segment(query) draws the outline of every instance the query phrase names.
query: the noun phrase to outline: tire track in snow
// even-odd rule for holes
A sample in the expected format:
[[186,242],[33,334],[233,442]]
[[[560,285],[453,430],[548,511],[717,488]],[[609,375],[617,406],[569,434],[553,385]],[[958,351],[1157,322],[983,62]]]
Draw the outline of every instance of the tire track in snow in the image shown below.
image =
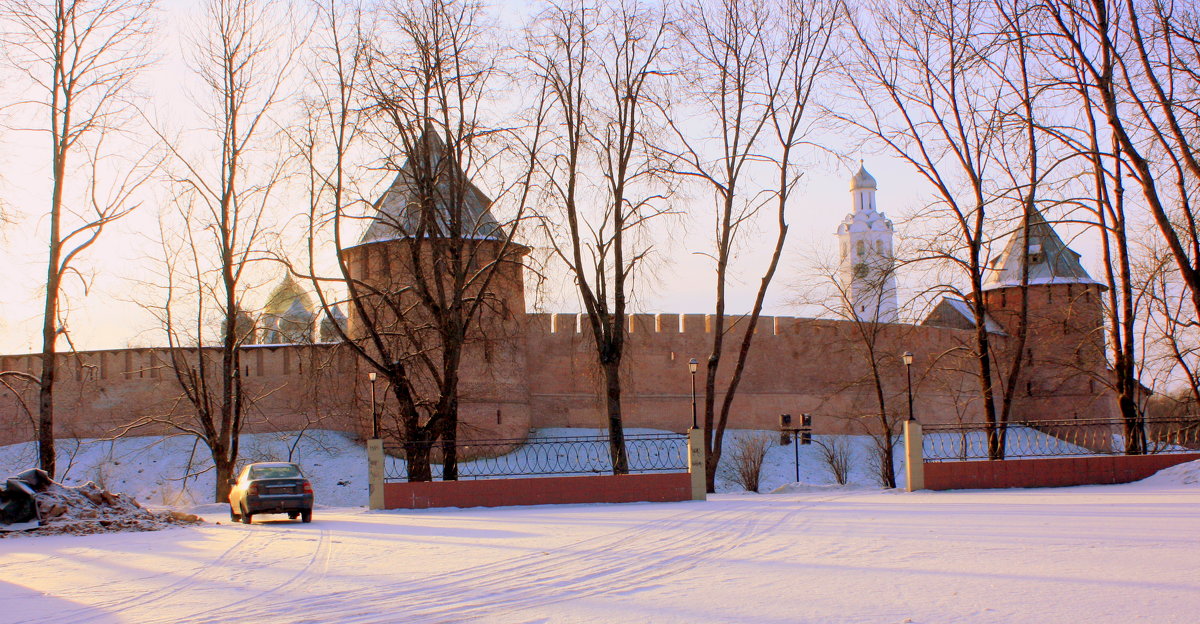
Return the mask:
[[[230,622],[230,611],[242,611],[242,606],[260,601],[284,590],[295,587],[303,587],[307,584],[318,582],[327,575],[333,555],[333,546],[332,531],[327,528],[322,528],[317,539],[317,543],[306,563],[290,577],[281,583],[271,588],[232,602],[222,604],[222,614],[213,616],[210,609],[187,617],[186,621],[197,624],[208,622]],[[295,536],[291,531],[275,530],[275,534],[280,535]],[[173,617],[157,621],[168,622],[175,622],[180,620],[176,613]],[[295,598],[288,598],[290,603]]]
[[[699,513],[682,511],[628,527],[565,544],[552,551],[533,551],[524,555],[464,569],[455,570],[398,583],[386,583],[355,590],[336,592],[289,601],[289,609],[313,622],[336,620],[342,622],[359,622],[353,610],[361,605],[367,609],[361,614],[368,621],[395,621],[400,613],[409,613],[408,600],[424,602],[432,590],[461,595],[460,585],[465,584],[473,588],[490,586],[516,575],[527,575],[561,568],[566,562],[579,560],[578,550],[587,549],[594,553],[630,552],[630,544],[641,544],[643,536],[659,533],[671,533],[674,529],[701,521],[714,526],[727,518],[731,519],[745,512],[717,509]],[[259,602],[249,606],[232,618],[226,617],[223,621],[258,621],[278,613],[276,605]],[[388,615],[380,615],[380,604],[396,603],[399,610]]]
[[[608,552],[590,558],[566,560],[565,565],[537,578],[519,576],[500,579],[484,592],[476,592],[474,586],[466,593],[461,586],[404,605],[414,610],[406,612],[406,621],[458,621],[515,612],[534,607],[591,596],[619,594],[672,576],[703,563],[715,560],[731,551],[753,545],[785,524],[797,527],[808,521],[796,523],[795,514],[838,497],[829,497],[790,508],[771,521],[761,518],[755,512],[741,511],[735,524],[722,526],[714,523],[711,528],[688,535],[669,535],[639,548]],[[387,619],[376,617],[357,621],[379,622]]]
[[[404,621],[452,621],[516,610],[592,595],[625,592],[646,583],[665,578],[754,542],[786,523],[795,524],[794,514],[835,496],[798,506],[791,506],[772,521],[745,510],[718,509],[697,514],[687,510],[628,528],[566,544],[553,551],[531,553],[523,556],[404,582],[314,597],[289,605],[311,622],[336,617],[340,622],[356,623]],[[261,610],[244,614],[247,621],[279,612],[265,604]]]
[[[126,611],[130,609],[144,607],[168,598],[192,585],[203,581],[206,575],[212,573],[221,573],[224,564],[243,552],[247,544],[255,540],[256,534],[248,532],[231,545],[214,560],[200,563],[191,573],[157,589],[144,593],[108,601],[88,604],[67,612],[56,613],[53,617],[39,620],[30,620],[31,623],[44,622],[48,624],[68,621],[84,623],[100,620],[110,620],[114,610]],[[89,587],[62,597],[69,599],[74,595],[92,595],[106,587],[129,584],[129,578],[122,578],[111,582]],[[221,580],[228,580],[227,575]],[[262,548],[259,546],[253,553]]]

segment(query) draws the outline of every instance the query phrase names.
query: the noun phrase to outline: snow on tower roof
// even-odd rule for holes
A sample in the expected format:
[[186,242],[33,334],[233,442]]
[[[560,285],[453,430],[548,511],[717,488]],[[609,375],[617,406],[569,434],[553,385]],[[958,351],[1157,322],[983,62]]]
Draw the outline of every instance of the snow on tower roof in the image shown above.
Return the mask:
[[[489,211],[491,200],[469,180],[455,159],[445,159],[446,146],[440,135],[431,127],[427,126],[390,186],[375,204],[376,214],[360,240],[359,244],[420,236],[449,236],[451,210],[450,202],[461,201],[460,221],[461,236],[465,238],[498,238],[502,236],[501,228]],[[415,187],[421,175],[431,177],[437,197],[433,220],[419,206],[421,198]],[[461,181],[462,188],[455,188],[456,181]],[[456,199],[454,195],[461,195],[461,200]]]
[[[1069,283],[1098,284],[1079,263],[1080,255],[1069,248],[1061,239],[1039,211],[1034,210],[1029,218],[1028,273],[1028,284],[1065,284]],[[988,290],[1020,286],[1022,282],[1022,263],[1026,256],[1021,252],[1025,228],[1021,227],[1011,236],[1003,252],[992,260],[988,268],[988,274],[984,280],[983,289]]]
[[851,191],[862,189],[866,189],[877,190],[877,183],[874,177],[865,170],[865,166],[860,162],[860,170],[851,178],[850,187]]

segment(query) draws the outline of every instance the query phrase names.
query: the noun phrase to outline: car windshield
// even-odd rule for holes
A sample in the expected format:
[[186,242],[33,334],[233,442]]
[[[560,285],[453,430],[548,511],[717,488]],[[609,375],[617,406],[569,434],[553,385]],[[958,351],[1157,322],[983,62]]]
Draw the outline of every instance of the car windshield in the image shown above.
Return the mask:
[[296,466],[290,465],[283,465],[279,466],[264,466],[252,467],[249,474],[249,479],[297,478],[301,476],[300,472]]

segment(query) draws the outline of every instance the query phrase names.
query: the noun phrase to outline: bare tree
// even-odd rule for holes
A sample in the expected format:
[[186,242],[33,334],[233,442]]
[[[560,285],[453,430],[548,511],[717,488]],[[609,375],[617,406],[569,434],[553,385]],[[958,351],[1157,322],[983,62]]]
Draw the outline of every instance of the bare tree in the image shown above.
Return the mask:
[[180,388],[183,417],[173,414],[150,418],[202,439],[211,453],[216,474],[215,501],[227,500],[230,479],[239,456],[239,439],[252,400],[245,386],[241,360],[244,345],[253,342],[253,323],[247,323],[245,296],[254,283],[249,277],[255,263],[265,255],[269,207],[287,170],[287,157],[272,144],[273,118],[284,99],[288,76],[297,49],[287,14],[278,4],[253,0],[209,0],[192,42],[192,68],[199,80],[198,104],[211,125],[190,134],[187,144],[163,136],[174,159],[175,221],[162,229],[180,232],[177,238],[164,234],[165,278],[163,303],[154,309],[166,334],[174,377]]
[[854,452],[848,437],[836,435],[813,439],[814,444],[819,448],[819,457],[838,485],[846,485],[849,480],[850,467],[854,459]]
[[762,432],[749,432],[737,438],[726,469],[727,478],[750,492],[758,492],[760,488],[762,470],[766,456],[772,444],[772,439],[769,434]]
[[879,484],[889,488],[896,488],[895,450],[899,441],[899,425],[907,415],[897,411],[891,403],[895,390],[887,387],[885,370],[899,368],[901,354],[894,349],[899,337],[896,325],[881,322],[871,313],[863,314],[862,309],[879,310],[886,299],[895,296],[891,289],[897,267],[889,255],[871,256],[865,262],[866,267],[853,282],[846,265],[853,250],[845,250],[838,267],[818,262],[813,271],[814,283],[801,285],[807,296],[802,296],[799,303],[819,306],[828,315],[839,319],[850,326],[849,347],[844,351],[861,375],[846,379],[842,388],[846,391],[869,390],[872,406],[845,418],[851,427],[870,437],[875,447],[871,461]]
[[3,39],[10,62],[30,80],[27,104],[38,107],[46,122],[35,127],[50,138],[50,190],[47,210],[48,250],[42,330],[41,369],[38,391],[38,450],[40,467],[53,477],[55,473],[54,398],[59,337],[66,332],[66,307],[63,303],[64,279],[72,274],[84,279],[75,262],[96,241],[107,226],[136,208],[135,193],[148,174],[147,156],[135,157],[116,151],[117,135],[129,126],[130,84],[146,65],[152,0],[15,0],[5,3],[1,13],[7,26]]
[[1196,224],[1195,186],[1200,179],[1200,155],[1196,150],[1195,129],[1200,117],[1194,105],[1200,74],[1196,69],[1200,47],[1194,35],[1200,14],[1192,4],[1169,1],[1138,3],[1128,0],[1094,0],[1070,3],[1042,2],[1042,7],[1055,27],[1053,32],[1069,52],[1071,65],[1081,73],[1097,100],[1115,149],[1121,153],[1128,166],[1128,175],[1139,186],[1143,200],[1188,292],[1194,314],[1200,315],[1200,228]]
[[[830,65],[830,44],[841,8],[839,2],[808,3],[724,0],[717,5],[696,4],[688,5],[682,25],[680,88],[693,95],[685,109],[690,122],[694,108],[706,125],[703,136],[696,136],[692,123],[670,122],[678,148],[667,148],[676,173],[699,182],[713,196],[714,236],[715,301],[714,325],[705,373],[704,429],[707,458],[707,488],[713,493],[727,422],[750,351],[763,305],[783,251],[787,234],[786,211],[799,175],[795,152],[805,139],[813,88]],[[734,323],[727,324],[727,284],[739,248],[751,234],[757,216],[766,207],[773,207],[776,234],[771,256],[761,278],[751,311]],[[718,378],[729,334],[738,339],[732,374],[724,388],[719,388]]]
[[1115,389],[1119,409],[1125,422],[1126,452],[1145,452],[1145,440],[1138,403],[1141,385],[1137,374],[1138,352],[1135,335],[1138,319],[1135,311],[1138,296],[1132,266],[1129,203],[1125,187],[1127,165],[1115,143],[1110,125],[1100,123],[1105,114],[1095,84],[1073,51],[1059,41],[1050,40],[1059,44],[1055,49],[1065,74],[1060,84],[1069,85],[1081,113],[1076,127],[1054,133],[1082,156],[1091,188],[1085,203],[1101,235],[1105,281],[1108,288],[1107,313],[1108,341],[1113,378],[1098,381]]
[[[564,265],[576,285],[586,314],[585,328],[591,336],[604,382],[604,411],[609,432],[610,453],[614,474],[628,472],[622,420],[621,364],[625,355],[629,301],[635,280],[652,248],[643,235],[650,220],[667,212],[666,196],[670,191],[663,179],[663,170],[647,138],[652,131],[657,82],[662,78],[663,55],[668,43],[668,19],[663,8],[636,0],[614,0],[597,4],[570,0],[550,4],[541,14],[531,35],[528,55],[537,85],[546,98],[550,118],[547,141],[537,163],[551,214],[565,218],[565,229],[544,221],[554,254]],[[599,172],[598,181],[589,175],[592,168]]]
[[[440,441],[443,480],[456,480],[461,370],[465,362],[511,341],[513,311],[506,306],[519,304],[498,295],[504,289],[520,289],[519,266],[527,249],[513,239],[525,211],[525,194],[517,191],[510,217],[500,222],[493,214],[494,203],[472,181],[473,174],[498,168],[504,151],[500,130],[487,124],[498,76],[496,54],[485,31],[483,7],[473,2],[431,1],[387,4],[378,15],[381,27],[372,30],[356,3],[324,3],[318,8],[320,67],[309,133],[298,141],[309,165],[310,195],[309,274],[326,315],[338,304],[334,284],[345,288],[353,328],[335,324],[334,330],[368,367],[381,375],[396,404],[396,436],[403,442],[411,481],[431,480],[431,452]],[[385,168],[397,172],[394,182],[376,203],[363,198],[350,182],[351,159],[367,142],[366,127],[385,153]],[[317,240],[327,234],[338,251],[338,276],[327,278],[317,268]],[[392,275],[371,277],[367,265],[373,244],[385,242]],[[365,206],[370,223],[359,245],[346,245],[347,228],[361,218]]]
[[[1136,291],[1141,302],[1139,309],[1145,310],[1142,330],[1143,352],[1152,370],[1167,389],[1159,393],[1158,406],[1174,403],[1166,412],[1170,414],[1178,412],[1195,416],[1195,406],[1200,404],[1200,342],[1186,291],[1186,286],[1173,270],[1174,260],[1161,244],[1152,244],[1134,256],[1133,267],[1138,283]],[[1183,392],[1173,392],[1169,387],[1183,383]]]
[[[1007,370],[997,357],[988,326],[984,289],[995,229],[1002,217],[1020,213],[1019,240],[1026,241],[1044,171],[1037,159],[1039,144],[1033,129],[1033,88],[1028,82],[1029,47],[1016,24],[1024,13],[1021,4],[974,0],[950,4],[918,0],[906,0],[894,6],[871,4],[872,19],[853,19],[853,35],[860,45],[858,57],[844,67],[847,83],[862,108],[853,115],[838,116],[911,165],[934,192],[934,199],[916,222],[929,222],[933,235],[917,244],[916,259],[947,264],[955,278],[937,287],[966,301],[971,309],[975,334],[970,353],[976,362],[981,406],[989,433],[989,456],[1003,457],[1003,426],[1011,409],[1018,382],[1026,328],[1027,242],[1022,245],[1021,307],[1010,342],[1016,342]],[[952,286],[959,276],[966,278],[966,288]]]

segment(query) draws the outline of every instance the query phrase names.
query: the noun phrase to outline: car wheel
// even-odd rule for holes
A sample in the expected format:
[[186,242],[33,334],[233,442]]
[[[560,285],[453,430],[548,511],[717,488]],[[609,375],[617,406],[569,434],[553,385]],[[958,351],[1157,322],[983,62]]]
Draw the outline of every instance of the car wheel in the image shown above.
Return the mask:
[[240,521],[241,517],[240,514],[235,513],[234,509],[231,505],[230,512],[231,521],[236,522]]
[[300,514],[300,512],[289,512],[288,515],[289,519],[294,520],[298,518]]
[[312,509],[301,512],[301,519],[303,523],[310,523],[312,519]]
[[252,524],[252,514],[248,513],[243,508],[243,512],[240,517],[242,523],[247,524]]

